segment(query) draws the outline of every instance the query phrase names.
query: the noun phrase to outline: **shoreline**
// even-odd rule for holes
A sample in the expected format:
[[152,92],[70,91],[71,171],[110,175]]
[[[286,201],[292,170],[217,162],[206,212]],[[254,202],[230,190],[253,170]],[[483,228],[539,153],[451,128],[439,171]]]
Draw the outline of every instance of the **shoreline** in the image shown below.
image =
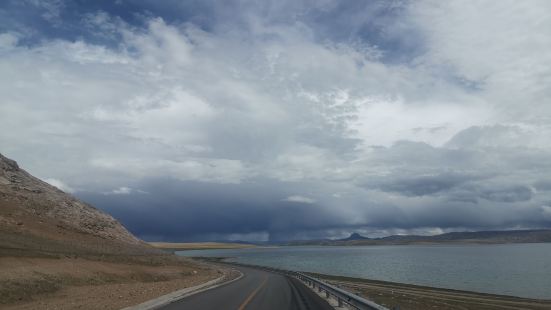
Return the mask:
[[304,272],[304,273],[321,279],[325,279],[329,281],[373,284],[383,286],[395,286],[406,287],[411,289],[428,290],[440,291],[444,293],[470,294],[484,296],[482,297],[504,298],[519,299],[519,300],[547,302],[551,303],[551,299],[523,297],[519,296],[502,294],[497,294],[473,291],[457,289],[430,286],[397,282],[388,281],[354,277],[325,274],[310,272]]
[[433,308],[434,309],[475,309],[488,310],[511,309],[529,309],[538,310],[551,309],[551,300],[543,299],[536,299],[512,296],[483,293],[470,291],[440,288],[417,285],[375,280],[310,273],[309,274],[321,278],[332,284],[392,309],[397,306],[401,309],[420,310]]

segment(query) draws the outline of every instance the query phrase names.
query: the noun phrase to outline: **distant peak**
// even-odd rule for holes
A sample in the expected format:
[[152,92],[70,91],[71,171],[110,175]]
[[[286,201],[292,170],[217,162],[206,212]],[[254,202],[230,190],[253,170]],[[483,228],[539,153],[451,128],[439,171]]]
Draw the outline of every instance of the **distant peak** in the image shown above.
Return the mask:
[[348,238],[342,239],[340,239],[344,241],[355,240],[361,240],[370,239],[368,238],[363,236],[358,233],[354,232]]

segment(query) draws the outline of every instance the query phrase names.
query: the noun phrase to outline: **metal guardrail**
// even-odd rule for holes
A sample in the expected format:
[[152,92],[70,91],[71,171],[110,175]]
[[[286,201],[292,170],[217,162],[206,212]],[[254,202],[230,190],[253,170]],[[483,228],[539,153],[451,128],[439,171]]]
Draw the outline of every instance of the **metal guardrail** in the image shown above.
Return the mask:
[[328,298],[333,297],[337,302],[339,307],[346,305],[354,309],[363,310],[389,310],[389,309],[366,299],[327,283],[325,281],[312,277],[300,272],[262,266],[237,263],[229,263],[229,264],[247,267],[252,267],[278,273],[297,278],[314,290],[316,290],[320,293],[325,292],[325,297]]
[[327,283],[321,280],[304,274],[299,272],[294,272],[296,275],[296,277],[304,282],[315,290],[317,288],[318,292],[325,292],[327,298],[333,296],[337,301],[339,307],[343,307],[345,304],[356,309],[365,310],[388,310],[388,308],[384,307],[366,299],[334,286]]

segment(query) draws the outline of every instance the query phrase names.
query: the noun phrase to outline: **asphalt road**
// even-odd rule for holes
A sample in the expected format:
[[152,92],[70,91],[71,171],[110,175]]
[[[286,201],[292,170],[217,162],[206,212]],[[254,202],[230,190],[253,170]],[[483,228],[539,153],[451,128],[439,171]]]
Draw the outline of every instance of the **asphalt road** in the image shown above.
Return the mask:
[[329,304],[296,279],[265,271],[252,268],[239,267],[238,269],[245,275],[241,279],[226,285],[190,296],[161,308],[164,310],[182,310],[193,309],[208,310],[212,309],[221,310],[257,310],[334,310]]

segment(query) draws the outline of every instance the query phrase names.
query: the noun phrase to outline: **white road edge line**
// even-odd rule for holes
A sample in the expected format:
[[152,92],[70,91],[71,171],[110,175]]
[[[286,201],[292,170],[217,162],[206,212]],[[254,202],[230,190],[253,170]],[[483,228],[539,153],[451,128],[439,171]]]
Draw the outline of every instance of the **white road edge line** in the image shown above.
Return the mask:
[[234,269],[240,273],[238,277],[229,281],[219,283],[223,280],[224,276],[218,278],[201,284],[193,287],[190,287],[167,294],[140,304],[123,308],[120,310],[154,310],[172,303],[189,296],[225,285],[229,284],[238,280],[242,278],[244,275],[240,270]]

